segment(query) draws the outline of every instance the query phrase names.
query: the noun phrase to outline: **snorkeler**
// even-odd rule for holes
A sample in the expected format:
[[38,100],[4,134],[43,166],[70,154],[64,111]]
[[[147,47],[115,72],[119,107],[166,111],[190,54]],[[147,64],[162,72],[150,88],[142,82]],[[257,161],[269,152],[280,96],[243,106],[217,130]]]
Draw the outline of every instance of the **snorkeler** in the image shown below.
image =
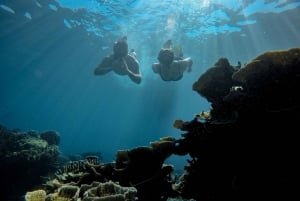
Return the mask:
[[[192,67],[192,63],[193,63],[190,57],[183,59],[183,55],[182,48],[179,46],[175,46],[176,48],[172,47],[172,42],[173,41],[169,40],[163,45],[163,47],[160,51],[158,57],[159,63],[156,63],[152,64],[152,69],[154,73],[158,73],[164,81],[176,81],[180,80],[183,76],[184,71],[191,72]],[[176,54],[175,56],[175,52],[176,50]]]
[[173,44],[172,40],[170,39],[169,39],[163,44],[163,48],[166,49],[172,49],[172,50],[174,53],[174,59],[177,60],[183,59],[183,52],[182,47],[178,44]]
[[113,54],[106,56],[96,68],[94,71],[95,76],[96,75],[102,75],[112,71],[120,75],[128,75],[130,79],[134,82],[138,84],[141,83],[141,75],[139,65],[139,63],[136,57],[136,54],[133,49],[129,54],[128,51],[127,37],[125,36],[120,39],[114,43],[113,50]]

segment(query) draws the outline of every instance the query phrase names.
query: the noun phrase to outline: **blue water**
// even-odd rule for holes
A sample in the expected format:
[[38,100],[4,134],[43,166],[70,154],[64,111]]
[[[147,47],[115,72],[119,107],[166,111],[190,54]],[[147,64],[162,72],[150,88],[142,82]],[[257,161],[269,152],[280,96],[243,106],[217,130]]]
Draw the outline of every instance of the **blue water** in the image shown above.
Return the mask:
[[[164,136],[173,136],[178,139],[182,132],[172,127],[173,120],[180,119],[190,121],[196,113],[210,109],[210,104],[192,89],[192,85],[198,78],[203,73],[221,57],[227,57],[233,66],[239,61],[245,63],[267,50],[284,49],[300,46],[300,1],[279,0],[275,1],[250,0],[244,1],[224,0],[163,0],[115,0],[5,0],[0,0],[0,124],[12,129],[45,131],[43,130],[57,130],[61,136],[60,151],[69,154],[93,151],[102,152],[104,161],[114,161],[116,151],[120,149],[128,149],[138,146],[144,146]],[[112,73],[102,76],[94,76],[93,71],[103,57],[111,53],[113,42],[123,35],[127,35],[129,48],[134,48],[137,52],[143,78],[140,85],[135,84],[126,76],[120,76]],[[191,73],[185,73],[182,80],[174,82],[166,82],[152,72],[151,64],[157,61],[157,53],[166,39],[171,39],[182,46],[185,56],[193,58],[193,68]],[[169,161],[179,166],[185,164],[185,159],[173,157]]]

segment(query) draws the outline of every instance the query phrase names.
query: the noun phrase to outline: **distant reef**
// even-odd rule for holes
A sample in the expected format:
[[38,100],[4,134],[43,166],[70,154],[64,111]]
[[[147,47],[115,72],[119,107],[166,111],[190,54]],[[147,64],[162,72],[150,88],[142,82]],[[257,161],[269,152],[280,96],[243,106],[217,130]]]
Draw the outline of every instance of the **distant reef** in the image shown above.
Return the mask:
[[[300,84],[300,47],[288,50],[272,51],[264,53],[243,66],[232,66],[226,58],[221,58],[210,68],[193,84],[192,89],[208,100],[211,104],[211,110],[203,111],[190,120],[175,120],[173,126],[183,131],[181,138],[164,137],[155,142],[151,142],[149,146],[136,147],[130,150],[118,150],[116,154],[116,160],[110,163],[102,163],[97,156],[88,156],[83,160],[72,161],[57,169],[55,173],[47,178],[41,188],[29,189],[25,197],[26,201],[50,201],[54,200],[85,201],[129,200],[149,201],[180,200],[215,201],[231,200],[235,201],[248,200],[299,200],[299,190],[297,184],[299,180],[299,141],[297,136],[299,132],[300,102],[299,98]],[[24,167],[28,168],[33,155],[37,158],[41,158],[42,153],[54,162],[57,156],[57,141],[51,138],[42,139],[41,135],[28,133],[24,136],[29,136],[38,143],[23,143],[28,142],[23,136],[1,127],[1,148],[0,152],[1,162],[1,173],[6,177],[1,188],[11,188],[18,178],[20,187],[31,171],[24,171]],[[178,177],[174,175],[174,165],[164,163],[171,155],[190,156],[192,160],[187,160],[184,172]],[[33,151],[32,149],[49,150],[44,147],[50,148],[54,154]],[[27,146],[21,146],[17,149],[12,145],[20,144],[10,138],[17,139]],[[43,161],[34,159],[36,165],[42,165]],[[34,175],[42,175],[43,172],[38,172]],[[3,149],[7,144],[10,149]],[[9,142],[4,144],[2,138]]]
[[0,125],[0,171],[1,175],[0,190],[0,200],[4,200],[8,201],[13,200],[21,200],[22,195],[29,189],[37,188],[39,184],[44,183],[43,177],[46,177],[57,169],[57,164],[59,153],[58,145],[60,140],[59,134],[57,132],[53,131],[38,132],[33,130],[32,131],[22,132],[18,130],[10,130]]

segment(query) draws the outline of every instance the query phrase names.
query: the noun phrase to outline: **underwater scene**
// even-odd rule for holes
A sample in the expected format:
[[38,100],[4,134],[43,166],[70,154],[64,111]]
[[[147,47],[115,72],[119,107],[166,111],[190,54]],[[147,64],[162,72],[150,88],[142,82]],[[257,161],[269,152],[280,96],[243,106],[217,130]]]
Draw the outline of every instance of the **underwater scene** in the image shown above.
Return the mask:
[[290,200],[300,200],[299,189],[295,184],[299,182],[299,145],[297,135],[299,131],[300,103],[300,0],[72,0],[0,0],[0,170],[2,177],[0,187],[0,201],[156,201],[195,200],[199,201]]

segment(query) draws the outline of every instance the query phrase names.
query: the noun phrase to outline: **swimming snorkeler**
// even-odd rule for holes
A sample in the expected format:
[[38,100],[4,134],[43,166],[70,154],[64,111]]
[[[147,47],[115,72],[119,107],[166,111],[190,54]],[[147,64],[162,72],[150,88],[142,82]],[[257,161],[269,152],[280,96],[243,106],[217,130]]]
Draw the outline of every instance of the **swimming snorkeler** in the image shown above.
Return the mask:
[[172,40],[168,40],[164,43],[163,47],[160,51],[158,57],[159,63],[156,63],[152,64],[152,69],[154,73],[158,73],[164,81],[176,81],[180,80],[183,76],[184,71],[191,72],[192,66],[192,59],[189,57],[184,59],[183,56],[182,48],[179,46],[172,46]]
[[102,75],[112,71],[120,75],[128,75],[130,79],[134,82],[138,84],[141,83],[141,76],[138,59],[137,61],[135,50],[134,52],[133,48],[129,54],[128,51],[127,37],[125,36],[124,36],[114,43],[113,50],[113,54],[106,56],[96,68],[94,71],[95,76],[96,75]]

